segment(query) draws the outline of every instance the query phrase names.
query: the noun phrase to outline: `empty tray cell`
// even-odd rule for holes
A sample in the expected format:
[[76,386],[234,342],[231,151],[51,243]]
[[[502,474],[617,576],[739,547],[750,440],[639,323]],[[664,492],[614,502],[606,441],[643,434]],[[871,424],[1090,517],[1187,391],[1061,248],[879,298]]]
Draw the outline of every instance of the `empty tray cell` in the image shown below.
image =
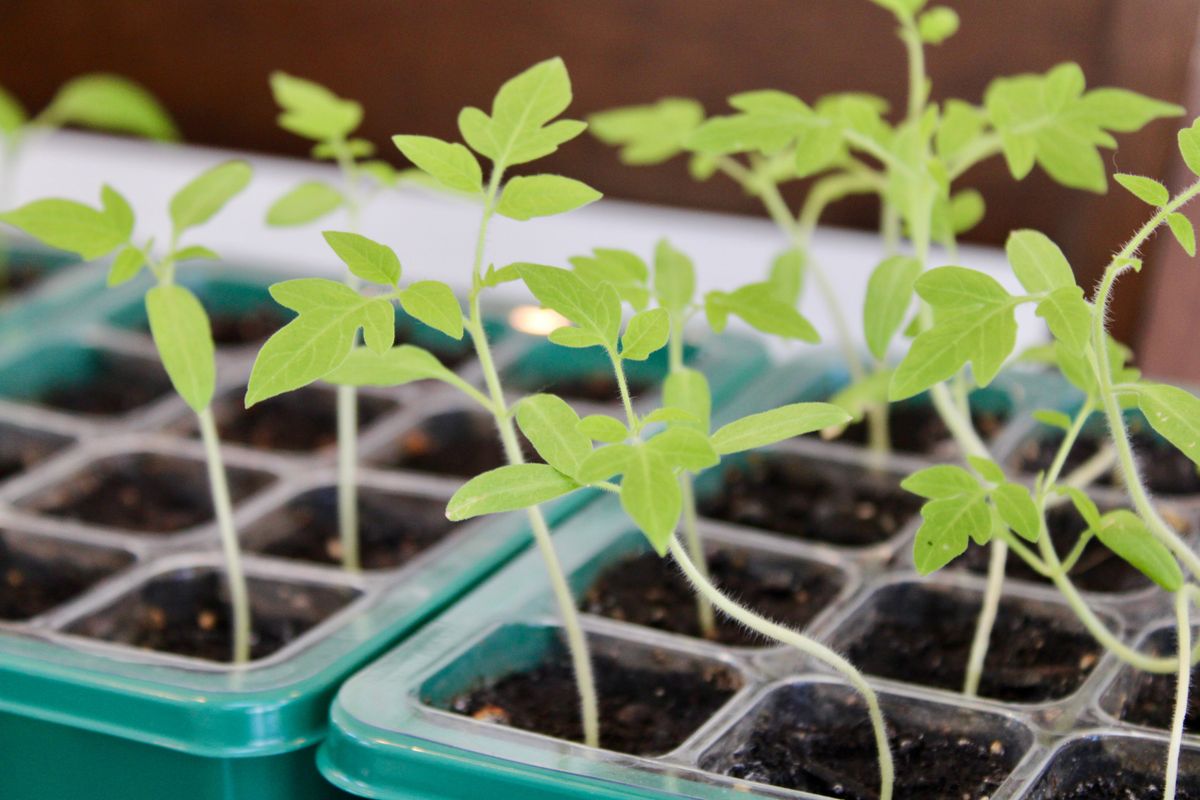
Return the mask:
[[[1069,741],[1057,749],[1049,763],[1021,800],[1161,800],[1167,748],[1165,742],[1115,735],[1095,735]],[[1181,754],[1176,800],[1200,800],[1200,751],[1185,747]]]
[[[839,628],[833,645],[866,674],[953,691],[962,690],[968,658],[982,601],[980,592],[941,584],[904,582],[878,588]],[[979,692],[982,697],[1013,702],[1032,703],[1062,699],[1074,693],[1089,676],[1102,655],[1102,649],[1065,606],[1010,595],[1001,602],[990,643]]]
[[[446,501],[399,492],[360,486],[358,510],[360,555],[363,569],[380,570],[400,567],[444,538],[458,526],[445,518]],[[250,550],[272,556],[324,564],[340,565],[342,561],[342,545],[339,530],[337,489],[334,485],[309,490],[290,499],[281,507],[242,530],[243,539]]]
[[[612,636],[588,635],[600,704],[601,747],[635,755],[660,755],[676,748],[725,704],[744,685],[741,674],[724,662]],[[493,724],[503,725],[577,742],[582,739],[578,694],[568,654],[558,628],[513,625],[499,629],[423,684],[421,695],[424,704]]]
[[[1152,674],[1125,665],[1102,699],[1100,704],[1115,718],[1134,724],[1167,730],[1171,727],[1175,701],[1176,673]],[[1157,656],[1175,656],[1177,652],[1177,638],[1174,626],[1153,631],[1138,649],[1143,652]],[[1193,668],[1184,727],[1186,732],[1193,734],[1200,733],[1200,674],[1200,668]]]
[[38,430],[9,422],[0,422],[0,481],[16,476],[70,444],[72,439],[66,436]]
[[[824,683],[793,683],[777,687],[765,696],[700,758],[702,767],[734,778],[837,798],[875,800],[879,795],[878,751],[863,697],[846,686]],[[1031,730],[1001,715],[885,693],[880,698],[895,764],[895,800],[931,800],[935,798],[981,800],[992,797],[1034,742]]]
[[0,619],[8,621],[23,621],[42,614],[79,596],[97,583],[124,568],[134,560],[127,551],[0,527]]
[[[223,571],[216,567],[200,566],[175,569],[152,577],[128,591],[107,606],[71,623],[66,629],[69,633],[137,648],[219,662],[229,662],[232,652],[232,617],[227,584]],[[251,659],[262,659],[284,648],[355,600],[362,593],[350,587],[286,581],[247,575],[251,613]]]
[[120,353],[98,347],[74,343],[60,343],[39,348],[6,365],[0,372],[0,396],[10,400],[38,405],[59,411],[98,417],[112,417],[122,415],[155,401],[171,391],[171,383],[157,360]]
[[[455,410],[432,415],[402,433],[374,462],[382,466],[453,476],[471,477],[503,465],[507,462],[493,418],[485,412],[470,410]],[[537,460],[530,447],[522,438],[527,460]]]
[[720,478],[708,479],[702,488],[700,511],[706,517],[764,530],[796,539],[854,547],[872,546],[892,538],[919,509],[922,501],[899,487],[899,478],[889,473],[871,471],[861,467],[842,465],[780,450],[766,450],[733,459],[710,473]]
[[[205,464],[201,460],[151,452],[137,452],[102,457],[89,463],[55,484],[17,500],[18,507],[49,516],[139,534],[170,534],[209,522],[213,517],[210,489]],[[273,481],[271,474],[225,465],[233,503],[239,502]]]

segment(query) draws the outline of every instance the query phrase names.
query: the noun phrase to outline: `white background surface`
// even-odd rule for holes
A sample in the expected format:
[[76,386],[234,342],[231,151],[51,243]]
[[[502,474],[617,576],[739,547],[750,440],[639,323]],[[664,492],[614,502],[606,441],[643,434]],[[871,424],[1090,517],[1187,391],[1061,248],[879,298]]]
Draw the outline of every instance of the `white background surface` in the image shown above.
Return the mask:
[[[345,219],[335,214],[307,227],[268,229],[263,222],[269,204],[302,179],[313,178],[339,179],[331,165],[188,146],[174,146],[74,132],[57,132],[29,144],[15,177],[17,203],[48,196],[68,197],[97,205],[100,185],[110,183],[130,200],[138,215],[137,240],[153,235],[162,240],[168,235],[167,203],[172,193],[202,170],[233,156],[247,157],[256,169],[252,184],[209,224],[188,234],[186,241],[206,244],[230,261],[278,268],[288,275],[315,274],[341,275],[341,266],[320,237],[319,230],[344,227]],[[766,219],[674,209],[607,199],[562,216],[519,222],[496,216],[488,243],[487,260],[498,267],[517,260],[567,266],[566,257],[586,252],[597,246],[627,248],[648,259],[658,238],[666,237],[695,260],[700,289],[731,288],[763,278],[772,258],[787,245],[781,233]],[[362,233],[393,247],[403,263],[406,279],[437,278],[465,287],[469,275],[479,211],[471,202],[413,187],[378,195],[363,215]],[[813,255],[837,286],[855,331],[860,331],[862,299],[870,269],[880,260],[880,240],[868,233],[822,227],[815,237]],[[964,245],[957,262],[989,271],[1011,289],[1017,288],[1000,250]],[[806,291],[801,309],[829,342],[833,334],[831,319],[812,285]],[[1019,347],[1033,342],[1042,326],[1022,322]],[[521,291],[517,284],[500,287],[510,296]],[[936,251],[931,263],[943,263]]]

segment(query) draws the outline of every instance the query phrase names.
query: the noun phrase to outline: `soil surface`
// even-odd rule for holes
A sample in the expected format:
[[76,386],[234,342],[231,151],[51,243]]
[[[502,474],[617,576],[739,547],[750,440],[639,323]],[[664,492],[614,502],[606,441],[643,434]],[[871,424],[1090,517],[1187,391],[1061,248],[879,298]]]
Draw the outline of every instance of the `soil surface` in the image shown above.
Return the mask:
[[[1151,748],[1140,748],[1136,756],[1137,764],[1129,763],[1132,758],[1119,750],[1110,753],[1102,740],[1083,741],[1060,752],[1045,775],[1038,781],[1028,795],[1028,800],[1161,800],[1163,796],[1163,765],[1166,755],[1165,747],[1157,744]],[[1194,751],[1184,750],[1175,800],[1200,800],[1200,778]]]
[[[1164,495],[1186,495],[1200,493],[1200,474],[1195,463],[1167,442],[1146,429],[1140,420],[1130,420],[1129,425],[1134,452],[1137,457],[1143,480],[1152,493]],[[1018,465],[1021,470],[1032,474],[1050,467],[1062,439],[1062,433],[1054,433],[1038,438],[1032,438],[1021,445],[1017,452]],[[1104,440],[1102,432],[1086,430],[1081,434],[1066,460],[1063,472],[1064,476],[1095,455]],[[1100,481],[1108,485],[1120,486],[1120,479],[1111,472]]]
[[[487,414],[468,411],[453,411],[428,418],[415,427],[401,434],[390,457],[382,460],[383,466],[455,476],[472,477],[508,463],[493,420]],[[521,436],[526,461],[540,461],[526,440]]]
[[[1173,674],[1158,675],[1137,671],[1127,688],[1117,716],[1121,719],[1136,724],[1168,730],[1171,726],[1175,699],[1176,680]],[[1150,638],[1148,650],[1154,654],[1174,656],[1177,652],[1177,641],[1174,629],[1159,630]],[[1185,730],[1190,733],[1200,733],[1200,691],[1189,691],[1188,706],[1184,723]],[[1192,687],[1200,686],[1200,668],[1192,668]],[[1124,674],[1130,674],[1127,667]]]
[[[677,747],[742,687],[741,677],[723,665],[709,664],[687,672],[631,667],[605,653],[592,653],[599,700],[599,723],[602,748],[635,755],[661,755]],[[550,660],[529,671],[511,674],[492,683],[453,698],[449,710],[481,720],[575,741],[582,740],[578,693],[566,649],[558,646],[550,656]]]
[[94,368],[88,379],[66,383],[50,388],[34,400],[40,404],[61,411],[99,416],[117,416],[152,402],[171,391],[171,384],[166,374],[158,364],[146,360],[98,350]]
[[102,550],[81,545],[73,546],[56,540],[27,536],[15,536],[8,531],[0,530],[0,619],[16,621],[29,619],[77,597],[94,584],[131,562],[133,557],[119,551]]
[[[113,605],[73,624],[70,632],[141,648],[228,663],[232,656],[232,615],[223,575],[207,570],[200,572],[184,571],[155,579],[133,595],[127,596]],[[267,657],[296,639],[354,599],[355,591],[346,588],[294,586],[250,578],[251,614],[251,659]]]
[[[838,646],[853,664],[868,674],[955,691],[962,688],[981,601],[977,595],[912,584],[900,584],[883,589],[843,630],[854,630],[851,640]],[[1103,651],[1079,624],[1038,610],[1038,603],[1008,598],[1001,602],[980,686],[981,696],[1005,701],[1031,703],[1063,698],[1075,692],[1094,668]],[[858,621],[865,613],[867,625],[859,628]]]
[[[114,456],[95,462],[58,485],[38,493],[23,504],[41,513],[101,526],[125,529],[135,533],[158,534],[172,533],[212,520],[212,503],[204,463],[150,453],[139,453],[126,456]],[[238,502],[269,483],[271,479],[267,474],[232,468],[227,468],[232,502]]]
[[[808,691],[784,690],[773,695],[768,706],[759,714],[744,741],[733,751],[704,759],[703,767],[732,777],[835,798],[878,800],[879,777],[876,743],[862,699],[838,692],[840,703],[820,692],[815,700]],[[896,771],[895,800],[986,800],[1006,778],[1023,754],[1004,734],[980,736],[958,719],[962,713],[953,709],[939,710],[923,725],[885,699],[883,704]]]
[[10,296],[18,295],[33,288],[51,275],[52,271],[36,264],[21,262],[0,264],[0,302]]
[[[888,426],[892,447],[898,452],[928,454],[938,449],[939,445],[950,439],[950,433],[933,407],[922,403],[889,405]],[[1008,418],[1007,412],[971,410],[975,429],[985,441],[990,441],[999,433]],[[866,446],[869,438],[869,424],[864,420],[848,426],[836,441]],[[819,432],[815,432],[809,436],[819,436]]]
[[[842,586],[841,574],[832,567],[812,561],[736,549],[710,548],[708,563],[711,578],[718,586],[745,606],[771,619],[801,630],[836,597]],[[694,637],[701,637],[694,591],[674,563],[651,552],[631,556],[616,562],[603,571],[586,593],[581,608],[586,612]],[[770,646],[774,644],[717,612],[716,641],[733,646]]]
[[[242,391],[222,399],[216,411],[219,434],[222,440],[258,449],[292,452],[312,452],[335,446],[337,441],[337,406],[336,391],[324,388],[306,387],[299,390],[271,398],[248,409],[243,408]],[[358,430],[363,430],[394,406],[386,400],[358,394]]]
[[[445,518],[445,501],[404,495],[359,487],[359,541],[361,562],[364,569],[389,569],[401,566],[429,547],[439,542],[456,527]],[[325,564],[341,565],[342,545],[339,533],[337,487],[324,487],[304,493],[265,519],[244,529],[244,538],[250,550],[274,556]]]
[[36,434],[11,425],[0,424],[0,482],[24,471],[66,445],[68,440],[56,436]]
[[919,510],[922,500],[899,488],[899,481],[892,476],[842,468],[826,463],[817,463],[800,456],[783,453],[758,453],[728,467],[724,472],[722,485],[700,501],[700,511],[705,516],[737,524],[759,528],[800,540],[816,541],[853,547],[869,546],[890,539]]

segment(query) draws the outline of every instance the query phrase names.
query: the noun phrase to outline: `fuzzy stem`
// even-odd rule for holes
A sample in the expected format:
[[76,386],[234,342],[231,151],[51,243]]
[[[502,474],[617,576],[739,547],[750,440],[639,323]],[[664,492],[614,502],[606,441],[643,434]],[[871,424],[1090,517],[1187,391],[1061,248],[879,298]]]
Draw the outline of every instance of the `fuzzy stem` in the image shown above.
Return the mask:
[[1185,719],[1187,714],[1191,674],[1191,664],[1188,656],[1191,648],[1190,605],[1192,601],[1192,592],[1197,591],[1195,586],[1185,586],[1176,593],[1176,615],[1178,667],[1175,700],[1164,783],[1163,800],[1175,800]]
[[[579,697],[585,746],[599,747],[599,718],[597,694],[588,644],[568,581],[555,549],[549,528],[539,506],[526,509],[532,532],[546,568],[559,614],[565,631]],[[491,402],[491,410],[509,464],[522,464],[524,460],[513,419],[506,402],[483,323],[479,297],[482,286],[480,274],[488,227],[494,210],[503,170],[498,167],[492,171],[476,242],[470,297],[470,313],[467,323],[481,367]]]
[[242,568],[240,547],[233,521],[232,507],[226,473],[220,453],[218,432],[211,411],[208,407],[197,413],[201,435],[206,456],[206,462],[212,500],[226,565],[226,571],[233,617],[233,662],[238,665],[247,662],[250,656],[250,612],[246,579]]
[[880,773],[880,800],[891,800],[893,795],[894,767],[883,716],[876,693],[857,669],[833,650],[787,627],[764,618],[741,606],[726,596],[703,576],[690,559],[685,548],[674,537],[668,542],[671,554],[695,589],[707,597],[714,606],[733,619],[764,636],[794,648],[806,655],[821,661],[840,673],[865,699],[877,747]]
[[360,553],[357,482],[357,393],[354,386],[338,385],[337,390],[337,429],[338,513],[342,563],[345,570],[358,573],[362,569]]
[[997,539],[990,544],[988,575],[981,611],[977,621],[975,635],[969,657],[963,692],[968,698],[977,696],[990,643],[990,637],[998,612],[1002,591],[1008,553],[1008,547],[1004,541]]

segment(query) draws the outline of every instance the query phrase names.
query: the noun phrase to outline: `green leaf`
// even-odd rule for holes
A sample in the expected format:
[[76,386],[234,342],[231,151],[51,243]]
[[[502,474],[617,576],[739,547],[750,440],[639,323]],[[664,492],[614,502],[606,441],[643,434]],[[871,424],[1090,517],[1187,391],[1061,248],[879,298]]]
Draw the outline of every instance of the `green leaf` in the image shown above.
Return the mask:
[[666,309],[656,308],[640,312],[631,318],[621,339],[621,358],[642,361],[666,345],[670,334],[670,318]]
[[828,403],[795,403],[764,412],[750,415],[723,426],[712,435],[712,443],[717,452],[722,455],[753,449],[807,433],[848,422],[851,416],[843,409]]
[[1055,492],[1069,497],[1074,506],[1089,528],[1093,530],[1097,529],[1102,523],[1100,512],[1095,502],[1081,490],[1072,486],[1057,486]]
[[118,286],[134,278],[146,263],[146,253],[141,249],[132,245],[128,245],[118,253],[109,269],[106,283],[110,287]]
[[607,443],[617,443],[624,442],[630,435],[629,431],[623,423],[611,416],[599,414],[593,414],[585,417],[577,424],[576,429],[591,440]]
[[431,280],[417,281],[398,293],[399,303],[406,313],[427,325],[455,339],[461,339],[464,333],[463,312],[458,300],[451,288],[443,282]]
[[869,277],[864,308],[864,322],[866,341],[871,352],[879,360],[886,356],[889,343],[902,325],[912,302],[914,285],[922,271],[922,264],[914,258],[903,256],[894,256],[880,263]]
[[78,77],[64,84],[56,94],[49,105],[39,116],[41,122],[52,125],[78,125],[100,130],[131,134],[158,140],[175,140],[179,138],[179,132],[167,112],[147,90],[126,78],[110,74],[96,73]]
[[955,311],[1004,305],[1010,300],[1009,295],[995,279],[981,271],[955,266],[933,268],[920,276],[915,282],[915,288],[919,295],[938,311]]
[[164,367],[176,392],[197,414],[207,408],[214,393],[216,372],[215,349],[207,314],[198,299],[187,289],[175,284],[154,286],[144,296],[151,334]]
[[1016,483],[1007,482],[1000,485],[992,491],[992,498],[997,510],[1006,525],[1027,541],[1036,542],[1039,538],[1041,526],[1041,515],[1028,489]]
[[6,90],[0,87],[0,133],[10,135],[18,131],[28,120],[26,111],[17,99]]
[[678,480],[666,459],[646,446],[633,448],[625,468],[620,489],[620,499],[623,509],[646,536],[659,555],[664,555],[682,512],[682,495]]
[[681,313],[691,303],[695,290],[695,270],[691,259],[685,254],[671,246],[664,238],[657,243],[654,256],[654,292],[660,305],[673,314]]
[[448,503],[446,511],[447,518],[453,521],[460,521],[483,515],[527,508],[551,500],[580,488],[578,484],[547,464],[519,464],[500,467],[473,478],[457,490]]
[[803,128],[797,132],[793,169],[796,178],[805,178],[819,173],[832,167],[844,157],[845,149],[842,131],[833,125],[826,127],[809,127]]
[[408,135],[393,136],[393,142],[406,158],[426,173],[450,189],[475,194],[481,193],[483,189],[481,168],[473,154],[463,144],[449,143],[433,137]]
[[972,468],[976,470],[984,479],[994,483],[1002,483],[1006,481],[1006,477],[1004,471],[994,460],[982,456],[968,455],[966,459]]
[[975,189],[965,189],[954,194],[950,201],[949,214],[952,231],[956,235],[964,233],[972,229],[981,222],[986,212],[986,205],[982,195]]
[[559,397],[549,394],[534,394],[522,399],[516,406],[516,417],[518,425],[543,460],[564,474],[570,476],[576,475],[581,463],[593,451],[590,439],[577,429],[581,421],[572,407]]
[[1142,383],[1136,387],[1139,407],[1154,430],[1194,462],[1200,465],[1200,399],[1186,390],[1165,384]]
[[1189,169],[1195,174],[1200,176],[1200,118],[1197,118],[1190,127],[1180,130],[1177,137],[1180,152]]
[[396,286],[400,278],[402,270],[399,258],[391,248],[356,233],[332,231],[324,231],[323,236],[330,247],[343,262],[352,274],[367,282],[384,285]]
[[971,143],[977,139],[984,130],[986,123],[986,117],[982,109],[960,100],[951,99],[946,102],[935,139],[936,152],[944,161],[955,158]]
[[365,348],[354,348],[341,364],[322,378],[327,382],[342,385],[394,387],[421,380],[437,380],[454,386],[462,390],[469,390],[469,384],[447,368],[430,352],[414,345],[401,345],[392,348],[383,353],[377,353]]
[[[802,133],[813,129],[830,127],[831,122],[814,113],[810,107],[797,97],[780,91],[766,90],[743,93],[730,98],[730,103],[744,113],[710,118],[697,128],[684,142],[688,149],[707,155],[722,155],[747,152],[770,154],[777,153],[797,139]],[[819,143],[822,150],[829,144],[827,139]]]
[[784,338],[816,343],[820,341],[819,335],[810,322],[792,305],[778,298],[772,285],[768,283],[753,283],[729,293],[717,291],[709,292],[705,297],[706,313],[714,330],[719,333],[724,327],[724,317],[733,313],[758,331]]
[[954,497],[964,494],[977,495],[981,490],[981,485],[974,475],[961,467],[954,465],[937,465],[920,470],[904,479],[900,484],[902,488],[911,493],[929,499],[936,499]]
[[343,154],[351,159],[367,158],[373,155],[376,151],[375,145],[368,140],[360,138],[351,138],[336,146],[331,142],[319,142],[312,147],[312,154],[313,158],[336,161]]
[[1115,173],[1112,178],[1137,198],[1154,207],[1161,207],[1170,201],[1170,195],[1167,189],[1162,183],[1150,178],[1133,174]]
[[542,306],[556,311],[585,330],[596,335],[609,347],[616,348],[621,322],[621,303],[615,289],[606,284],[600,286],[598,290],[590,286],[571,271],[559,268],[533,264],[518,264],[517,269],[527,286]]
[[345,198],[340,191],[321,181],[306,181],[301,183],[275,201],[269,209],[266,218],[267,224],[273,226],[293,226],[306,224],[316,220],[334,211],[345,203]]
[[1100,525],[1094,529],[1096,536],[1107,548],[1140,571],[1165,590],[1172,592],[1178,591],[1183,585],[1184,579],[1179,565],[1168,549],[1153,536],[1142,520],[1129,510],[1121,509],[1104,514]]
[[772,262],[767,283],[773,287],[775,295],[781,300],[793,306],[798,304],[802,293],[806,268],[806,258],[803,252],[797,248],[791,248],[779,254]]
[[592,484],[606,480],[624,472],[635,456],[635,449],[632,445],[624,444],[611,444],[593,450],[581,463],[575,478],[582,484]]
[[537,217],[549,216],[567,212],[589,204],[601,198],[601,193],[579,181],[559,175],[544,174],[531,176],[519,176],[511,179],[506,184],[496,209],[499,213],[512,219],[524,221]]
[[940,44],[952,36],[958,30],[960,21],[958,15],[950,8],[943,6],[938,6],[930,9],[919,16],[917,21],[919,34],[923,42],[934,45]]
[[1076,285],[1073,270],[1058,245],[1040,232],[1033,230],[1019,230],[1010,234],[1006,244],[1007,256],[1021,284],[1028,292],[1036,294]]
[[549,341],[560,346],[578,349],[598,346],[602,347],[606,345],[605,340],[599,335],[589,330],[570,326],[563,326],[552,331],[548,336]]
[[1074,284],[1054,290],[1037,305],[1037,314],[1046,321],[1056,339],[1075,352],[1083,352],[1088,345],[1093,311],[1091,305],[1083,298],[1083,289]]
[[661,163],[684,151],[684,140],[704,121],[704,108],[695,100],[680,98],[665,98],[653,104],[617,108],[588,116],[591,133],[603,143],[620,147],[620,158],[623,163],[634,165],[645,165]]
[[848,383],[827,401],[846,410],[854,422],[861,420],[869,408],[887,406],[887,391],[891,375],[890,367],[873,370],[859,380]]
[[1070,416],[1061,411],[1050,409],[1040,409],[1032,411],[1031,415],[1034,419],[1042,424],[1065,431],[1072,427],[1072,420]]
[[364,342],[369,349],[381,355],[387,352],[394,345],[395,335],[395,315],[390,301],[384,298],[373,298],[364,306],[362,322]]
[[1089,122],[1109,130],[1120,132],[1135,132],[1157,118],[1181,116],[1185,110],[1182,106],[1157,100],[1128,90],[1116,88],[1099,88],[1089,92],[1083,97],[1079,114]]
[[965,552],[969,539],[983,531],[991,532],[991,515],[981,493],[930,500],[922,508],[922,523],[917,532],[914,544],[914,564],[921,575],[928,575],[938,570]]
[[634,253],[624,250],[605,248],[594,248],[592,256],[575,256],[568,259],[577,275],[588,284],[597,287],[604,283],[609,283],[616,289],[622,301],[628,303],[637,311],[643,310],[649,302],[650,292],[648,286],[649,271],[645,262]]
[[170,214],[176,234],[207,222],[236,195],[248,185],[252,176],[252,169],[246,161],[234,160],[222,163],[202,173],[178,191],[172,198],[169,205]]
[[654,436],[646,443],[646,447],[659,455],[673,467],[677,467],[693,472],[697,472],[717,464],[720,459],[708,437],[696,429],[682,426],[672,426]]
[[101,196],[102,212],[112,224],[115,230],[120,232],[123,238],[127,239],[132,236],[135,223],[134,213],[128,201],[118,192],[110,186],[106,184],[101,187]]
[[36,200],[0,216],[0,220],[20,229],[49,246],[77,253],[85,260],[91,260],[107,254],[128,241],[129,235],[112,215],[75,201],[58,199]]
[[338,140],[346,137],[360,125],[363,114],[361,105],[354,101],[341,98],[317,83],[276,71],[270,75],[271,88],[276,102],[284,110],[277,120],[280,126],[295,134],[318,141]]
[[1190,220],[1184,215],[1178,212],[1173,212],[1167,218],[1168,224],[1173,235],[1188,256],[1193,258],[1196,254],[1196,237],[1194,228]]
[[654,410],[644,417],[642,421],[646,425],[657,423],[686,423],[694,427],[699,421],[694,415],[680,408],[668,407],[662,407]]
[[704,374],[696,370],[685,367],[671,372],[664,381],[663,390],[663,402],[665,406],[680,409],[691,416],[695,421],[692,425],[706,434],[711,427],[711,394],[708,382]]

